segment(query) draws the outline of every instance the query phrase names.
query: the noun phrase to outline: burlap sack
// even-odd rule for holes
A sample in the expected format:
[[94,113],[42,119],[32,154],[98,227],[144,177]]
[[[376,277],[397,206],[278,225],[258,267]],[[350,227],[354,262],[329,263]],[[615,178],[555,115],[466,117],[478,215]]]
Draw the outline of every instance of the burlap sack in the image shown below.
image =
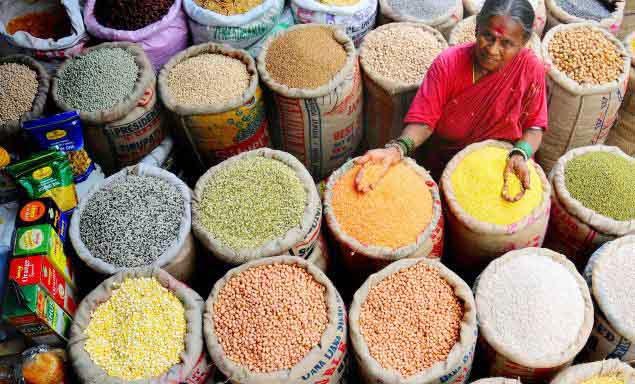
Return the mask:
[[[230,383],[239,384],[268,384],[272,383],[283,384],[299,383],[316,384],[337,384],[346,382],[348,355],[346,311],[343,301],[332,283],[325,274],[312,264],[298,257],[285,255],[263,259],[256,260],[230,270],[223,278],[216,282],[205,305],[204,321],[204,332],[207,348],[215,365],[228,379]],[[225,354],[215,332],[214,313],[214,305],[221,290],[230,279],[243,271],[259,266],[281,264],[296,265],[305,269],[319,283],[324,285],[327,305],[329,323],[321,338],[320,343],[314,347],[299,363],[289,370],[266,373],[256,373],[228,358]]]
[[470,384],[521,384],[520,380],[516,379],[512,379],[501,377],[494,377],[490,378],[485,378],[475,381],[474,381]]
[[624,378],[624,384],[635,384],[635,370],[630,366],[616,359],[609,359],[611,360],[606,360],[572,366],[562,371],[552,380],[550,384],[579,384],[595,376],[619,376]]
[[552,201],[552,214],[545,242],[545,247],[567,255],[579,268],[583,268],[586,264],[589,257],[599,246],[606,242],[625,235],[635,233],[635,220],[625,221],[618,221],[599,214],[585,207],[571,196],[566,187],[565,178],[565,170],[567,162],[576,157],[592,151],[603,151],[613,153],[625,157],[635,165],[635,159],[626,155],[616,147],[610,147],[602,145],[596,145],[579,148],[570,151],[559,159],[550,176],[553,188]]
[[[378,271],[395,261],[407,258],[422,258],[439,259],[443,253],[444,224],[439,190],[435,182],[425,169],[417,165],[413,159],[407,158],[402,160],[425,180],[432,198],[433,212],[430,223],[426,227],[419,235],[415,243],[409,244],[397,249],[363,244],[346,233],[339,223],[332,208],[333,196],[333,189],[340,178],[356,165],[353,159],[349,161],[331,175],[326,186],[324,205],[326,223],[336,242],[339,249],[339,256],[347,271],[353,275],[359,275],[363,280],[370,274]],[[393,220],[400,220],[396,216]]]
[[[356,292],[349,313],[349,321],[351,341],[363,383],[402,384],[461,384],[467,381],[472,365],[477,336],[476,308],[472,292],[468,285],[457,275],[438,261],[421,258],[402,260],[396,262],[369,277],[366,281]],[[372,357],[363,335],[359,322],[361,309],[371,289],[383,280],[403,269],[413,266],[419,263],[425,263],[438,268],[442,277],[454,288],[454,293],[463,303],[465,310],[460,329],[460,339],[452,348],[446,360],[435,364],[428,369],[413,376],[405,378],[395,370],[384,368]]]
[[101,275],[109,276],[119,272],[124,269],[108,263],[97,257],[93,256],[82,240],[80,232],[81,222],[81,216],[89,201],[99,190],[109,188],[110,185],[131,175],[155,177],[165,181],[174,186],[179,190],[184,200],[183,210],[178,235],[164,252],[152,265],[164,269],[177,279],[186,282],[191,278],[195,267],[196,252],[191,231],[191,191],[187,185],[173,174],[159,168],[142,164],[138,164],[127,168],[109,177],[97,186],[93,187],[86,197],[82,199],[71,218],[69,236],[74,249],[81,260],[91,269]]
[[[606,141],[606,145],[617,146],[630,156],[635,156],[635,58],[632,58],[628,85],[625,97],[619,113],[619,119],[616,125],[611,131]],[[627,51],[631,48],[633,56],[635,53],[635,31],[627,36],[624,41]]]
[[[364,127],[369,149],[382,147],[390,140],[399,136],[403,128],[403,119],[408,110],[425,74],[417,82],[408,83],[384,77],[370,69],[367,60],[368,48],[366,40],[360,48],[360,62],[362,69],[365,90],[364,95]],[[446,49],[447,43],[442,34],[433,28],[421,23],[413,23],[403,22],[383,25],[374,31],[379,31],[407,26],[419,28],[433,35]]]
[[280,34],[271,37],[264,45],[258,58],[258,69],[262,80],[272,92],[275,108],[272,124],[272,136],[277,147],[296,156],[309,170],[312,176],[317,179],[324,178],[341,165],[351,156],[361,141],[362,133],[362,88],[360,71],[355,48],[351,39],[338,27],[319,26],[333,29],[335,38],[346,50],[347,58],[343,68],[326,84],[314,89],[306,89],[290,88],[276,81],[269,73],[266,67],[266,59],[269,48],[275,39],[291,31],[307,28],[317,28],[315,24],[295,25]]
[[[211,168],[197,181],[193,196],[192,209],[192,225],[194,234],[212,254],[223,262],[232,265],[239,265],[252,260],[288,253],[292,255],[305,258],[311,252],[320,233],[322,214],[322,208],[315,184],[304,166],[290,154],[280,151],[265,148],[261,148],[235,156]],[[277,160],[289,166],[297,174],[307,193],[307,204],[300,225],[289,230],[283,237],[269,241],[257,248],[235,250],[228,247],[215,238],[201,222],[202,213],[200,205],[205,187],[217,172],[236,163],[244,158],[260,156]]]
[[[566,24],[586,22],[592,21],[568,13],[558,5],[558,0],[544,0],[546,5],[547,15],[546,31],[547,31],[561,24]],[[617,34],[620,29],[624,16],[625,0],[614,1],[615,9],[610,16],[597,22],[593,21],[594,25],[598,25],[613,34]]]
[[[543,59],[548,72],[547,82],[548,86],[548,92],[549,128],[545,133],[541,147],[536,156],[538,161],[545,171],[549,172],[559,158],[571,149],[587,145],[604,143],[617,118],[617,113],[621,104],[626,89],[630,64],[630,58],[624,48],[623,44],[610,34],[592,23],[576,23],[560,25],[550,30],[543,40]],[[624,69],[618,80],[602,85],[580,85],[558,69],[553,62],[549,50],[549,45],[555,33],[581,27],[590,27],[604,33],[608,39],[612,41],[623,55],[624,61]]]
[[[534,32],[540,37],[544,35],[543,34],[547,20],[547,11],[545,3],[545,0],[529,0],[529,1],[533,8],[535,13],[535,18],[533,28]],[[479,13],[485,0],[463,0],[464,9],[466,15],[475,15]]]
[[[203,345],[202,328],[203,300],[197,293],[162,270],[156,268],[138,268],[124,270],[109,278],[103,282],[83,299],[78,308],[70,332],[70,340],[68,346],[68,351],[73,367],[82,383],[117,384],[131,383],[140,384],[201,384],[213,371],[208,362]],[[85,348],[86,337],[84,331],[90,322],[93,311],[101,304],[107,301],[124,280],[143,277],[153,277],[162,285],[175,294],[183,303],[187,325],[187,332],[185,336],[185,349],[181,356],[181,363],[172,367],[169,371],[162,376],[156,378],[128,381],[109,376],[103,369],[93,362]]]
[[[254,59],[245,51],[210,43],[191,47],[172,58],[162,69],[159,76],[159,90],[161,98],[167,109],[172,112],[172,116],[182,134],[186,137],[201,164],[205,169],[235,155],[246,151],[269,146],[268,123],[263,95],[258,82],[258,75]],[[168,79],[173,68],[190,58],[204,54],[220,54],[243,61],[250,76],[249,86],[241,96],[221,104],[211,104],[203,106],[188,105],[179,103],[173,96],[168,84]]]
[[[160,144],[165,137],[167,129],[164,125],[164,112],[156,94],[156,78],[153,67],[140,45],[124,42],[114,43],[104,43],[85,50],[80,56],[101,48],[120,48],[125,50],[133,56],[139,69],[137,81],[131,94],[110,109],[91,112],[79,111],[81,120],[84,126],[84,135],[87,148],[95,161],[102,166],[106,174],[111,174],[126,166],[135,164]],[[76,110],[62,101],[58,94],[59,78],[71,60],[67,60],[52,79],[51,88],[51,96],[57,107],[64,111]]]
[[393,22],[412,22],[425,24],[441,32],[446,39],[448,37],[452,29],[459,21],[463,19],[464,12],[462,0],[456,0],[455,6],[449,8],[445,14],[432,19],[420,19],[413,16],[403,14],[399,10],[392,7],[391,0],[379,0],[380,9],[379,22],[380,25],[387,24]]
[[[635,253],[635,235],[629,235],[607,243],[598,249],[591,257],[584,271],[584,276],[593,296],[595,307],[595,317],[594,326],[584,351],[581,354],[581,361],[596,361],[615,358],[628,363],[635,362],[635,330],[620,313],[615,312],[615,306],[622,306],[612,291],[608,291],[602,283],[614,278],[605,271],[605,266],[619,250]],[[617,284],[626,283],[618,280]]]
[[[544,248],[527,248],[509,252],[503,256],[491,262],[478,278],[474,285],[474,294],[477,305],[477,316],[480,330],[479,345],[483,350],[483,354],[486,360],[487,374],[491,376],[499,376],[517,378],[524,383],[545,383],[564,368],[568,367],[587,341],[593,325],[593,303],[587,285],[574,266],[565,256]],[[565,267],[573,276],[578,285],[585,304],[583,322],[576,339],[566,350],[545,350],[543,356],[536,360],[527,358],[510,350],[509,346],[505,345],[496,339],[494,325],[483,307],[483,301],[493,292],[487,292],[483,287],[483,282],[497,274],[501,266],[520,256],[528,255],[527,254],[548,257]]]
[[33,101],[31,110],[23,115],[17,120],[0,122],[0,142],[5,149],[10,150],[17,150],[21,145],[21,128],[21,122],[33,119],[40,116],[43,112],[47,99],[49,88],[49,77],[44,67],[28,56],[24,55],[14,55],[10,56],[0,57],[0,64],[13,63],[24,65],[35,71],[38,83],[38,87],[37,92]]
[[531,159],[529,164],[535,168],[540,178],[543,190],[542,202],[527,216],[518,222],[507,225],[500,225],[478,221],[470,215],[461,207],[454,194],[451,178],[454,171],[458,165],[468,154],[483,147],[494,146],[510,150],[512,146],[508,143],[493,140],[489,140],[470,145],[457,154],[446,166],[441,179],[441,188],[446,206],[447,232],[451,240],[448,244],[454,263],[462,271],[480,272],[489,262],[511,250],[529,247],[540,247],[543,242],[549,218],[551,187],[542,169]]

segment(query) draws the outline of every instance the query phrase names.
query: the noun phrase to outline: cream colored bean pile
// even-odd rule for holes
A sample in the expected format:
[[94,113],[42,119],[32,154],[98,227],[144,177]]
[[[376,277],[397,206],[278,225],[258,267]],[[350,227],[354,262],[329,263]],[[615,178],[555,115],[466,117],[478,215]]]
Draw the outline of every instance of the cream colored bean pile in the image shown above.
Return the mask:
[[406,377],[422,372],[436,363],[446,359],[459,338],[460,327],[464,312],[463,306],[460,300],[454,293],[453,287],[441,276],[438,268],[422,263],[402,270],[383,280],[372,288],[361,308],[360,319],[360,328],[371,355],[384,368],[396,370]]
[[409,84],[421,82],[432,62],[445,47],[439,39],[429,32],[413,26],[399,26],[372,32],[366,38],[365,44],[366,50],[361,59],[365,70],[376,74],[385,78]]
[[620,52],[614,44],[601,32],[588,27],[573,28],[557,32],[550,42],[548,50],[555,66],[570,78],[581,84],[591,84],[596,85],[608,83],[617,80],[624,68],[624,60]]
[[470,17],[458,23],[452,32],[455,40],[454,44],[458,45],[461,44],[476,41],[476,17]]
[[326,297],[326,288],[315,280],[304,268],[294,265],[278,264],[253,267],[233,276],[221,290],[213,307],[215,331],[221,345],[228,358],[255,372],[270,372],[292,368],[318,343],[328,324]]
[[0,123],[18,119],[25,113],[31,110],[38,88],[38,83],[35,71],[24,65],[13,63],[0,64]]
[[220,54],[203,54],[185,60],[172,68],[168,77],[168,86],[171,93],[178,103],[193,106],[216,105],[224,103],[236,98],[240,98],[249,86],[250,78],[246,65],[240,60]]

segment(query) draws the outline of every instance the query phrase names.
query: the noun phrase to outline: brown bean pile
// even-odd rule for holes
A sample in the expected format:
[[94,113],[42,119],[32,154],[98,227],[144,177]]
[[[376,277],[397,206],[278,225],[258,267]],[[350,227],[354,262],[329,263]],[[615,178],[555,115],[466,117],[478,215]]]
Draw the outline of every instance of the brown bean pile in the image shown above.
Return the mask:
[[286,33],[277,38],[269,47],[265,60],[267,70],[275,81],[291,88],[314,89],[327,84],[343,67],[346,61],[347,55],[343,45],[335,40],[333,30],[329,28],[316,26],[314,27],[297,29]]
[[580,27],[573,29],[568,29],[555,33],[549,45],[548,50],[555,66],[570,78],[581,84],[591,84],[595,85],[604,84],[617,80],[624,70],[624,59],[619,49],[600,31],[587,27]]
[[382,366],[387,369],[395,369],[405,377],[420,373],[438,362],[446,360],[452,348],[459,339],[460,327],[464,312],[462,302],[456,296],[452,287],[440,274],[439,268],[423,263],[419,263],[411,267],[403,269],[381,281],[370,290],[360,312],[360,330],[368,346],[371,355]]
[[255,372],[264,373],[293,368],[318,343],[328,324],[328,316],[325,286],[319,283],[302,267],[288,264],[273,264],[254,267],[233,276],[221,290],[213,307],[215,332],[224,351],[229,359]]
[[36,72],[24,65],[13,63],[0,64],[0,123],[19,119],[24,113],[28,112],[32,109],[34,100],[36,96],[38,88],[38,82]]
[[100,24],[110,28],[121,30],[137,30],[145,27],[160,20],[168,13],[170,8],[173,4],[175,0],[97,0],[95,6],[95,17]]

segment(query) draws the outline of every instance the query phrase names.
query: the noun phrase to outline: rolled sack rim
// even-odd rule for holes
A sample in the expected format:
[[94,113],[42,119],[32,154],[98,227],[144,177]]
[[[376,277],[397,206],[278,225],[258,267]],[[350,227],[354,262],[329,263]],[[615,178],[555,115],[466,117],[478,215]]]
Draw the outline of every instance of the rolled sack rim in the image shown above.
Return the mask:
[[[180,116],[217,114],[238,108],[246,104],[254,97],[259,85],[259,78],[254,59],[245,50],[232,48],[228,46],[215,43],[205,43],[192,46],[172,57],[163,67],[160,72],[158,79],[158,92],[163,103],[168,110]],[[179,64],[191,58],[199,56],[205,54],[218,54],[239,60],[244,64],[249,75],[249,84],[242,95],[226,102],[218,104],[200,105],[192,106],[178,102],[173,96],[169,86],[168,81],[171,71]]]
[[358,0],[355,4],[349,5],[324,4],[316,0],[291,0],[290,5],[293,8],[307,10],[316,13],[320,13],[338,16],[349,17],[354,17],[356,13],[360,12],[370,7],[377,8],[378,4],[378,0]]
[[[260,18],[271,8],[275,6],[279,0],[263,0],[262,3],[242,14],[228,15],[224,15],[205,8],[201,6],[194,0],[183,0],[183,8],[188,18],[205,27],[240,27],[253,22]],[[211,24],[216,21],[218,25]]]
[[417,236],[416,242],[395,249],[383,246],[369,245],[365,245],[351,236],[341,227],[333,210],[332,204],[333,198],[333,189],[341,177],[355,166],[355,159],[351,159],[334,172],[328,179],[324,195],[324,213],[327,224],[336,238],[337,241],[347,245],[352,251],[375,259],[393,261],[409,257],[426,244],[442,219],[442,208],[440,192],[436,183],[425,169],[417,164],[412,158],[404,158],[402,161],[424,179],[427,188],[432,198],[432,215],[430,221],[422,232]]
[[595,151],[612,153],[621,156],[630,162],[635,166],[635,159],[627,155],[617,147],[597,144],[589,146],[581,147],[569,151],[559,158],[552,171],[553,175],[552,179],[554,184],[555,194],[560,202],[568,213],[595,230],[602,233],[615,236],[623,236],[631,233],[635,233],[635,219],[624,221],[619,221],[609,217],[600,214],[585,206],[571,195],[566,187],[566,181],[565,172],[567,163],[574,158]]
[[508,143],[496,140],[486,140],[468,146],[455,155],[446,166],[441,177],[441,189],[443,193],[444,199],[451,214],[455,216],[461,224],[474,233],[492,235],[511,235],[519,232],[527,228],[539,220],[546,214],[548,215],[551,205],[551,186],[542,168],[531,158],[530,163],[535,169],[540,178],[543,190],[542,197],[542,202],[538,205],[527,215],[522,219],[514,223],[504,225],[485,222],[478,220],[472,216],[460,205],[455,196],[451,179],[453,173],[459,164],[467,155],[476,150],[491,146],[510,150],[514,147]]
[[[472,291],[466,282],[439,261],[421,258],[397,260],[385,268],[369,276],[363,284],[355,293],[349,312],[349,327],[350,339],[354,350],[364,370],[369,370],[373,376],[385,382],[409,384],[414,384],[428,382],[433,382],[437,379],[451,374],[458,367],[464,364],[463,359],[466,355],[473,353],[476,344],[478,332],[476,310],[476,303]],[[438,269],[443,279],[453,287],[455,295],[462,301],[464,308],[463,318],[461,322],[459,339],[452,348],[444,361],[439,361],[426,370],[405,378],[396,370],[382,367],[376,359],[371,355],[367,344],[362,333],[359,321],[361,309],[371,289],[388,277],[404,269],[414,266],[419,263],[425,263]]]
[[631,65],[633,69],[630,70],[632,71],[635,67],[635,31],[634,31],[629,34],[626,37],[624,41],[624,45],[627,53],[629,53],[630,51],[631,57]]
[[[573,15],[567,12],[557,4],[556,0],[545,0],[546,9],[548,14],[555,18],[560,23],[566,25],[571,24],[588,23],[590,20]],[[626,2],[623,0],[614,1],[615,6],[615,10],[611,13],[609,17],[603,19],[598,22],[593,22],[597,25],[601,25],[604,28],[611,28],[616,20],[622,21]]]
[[396,22],[385,24],[369,32],[363,41],[359,49],[359,60],[364,74],[385,91],[391,95],[417,90],[423,80],[423,75],[419,81],[412,83],[408,83],[398,80],[384,77],[369,69],[366,62],[365,57],[369,50],[367,37],[377,32],[392,29],[397,29],[401,27],[412,27],[421,29],[433,35],[436,39],[444,45],[443,49],[447,49],[449,46],[447,41],[439,31],[427,25],[420,22]]
[[440,27],[446,23],[450,22],[454,18],[456,23],[463,19],[464,7],[463,0],[455,0],[455,6],[448,8],[446,13],[435,18],[429,19],[423,19],[410,15],[402,13],[395,9],[390,3],[391,0],[379,0],[379,3],[381,14],[396,22],[406,22],[423,23],[433,28]]
[[635,369],[628,365],[628,364],[617,359],[609,359],[605,360],[573,365],[564,369],[552,379],[551,384],[578,384],[597,375],[610,375],[618,372],[624,374],[625,384],[635,384]]
[[471,384],[522,384],[519,378],[514,379],[503,377],[490,377],[486,378],[483,378],[472,382]]
[[[231,380],[236,380],[245,384],[255,384],[267,382],[285,383],[301,377],[313,368],[313,361],[319,360],[329,348],[334,336],[343,333],[345,342],[347,330],[347,325],[344,319],[343,330],[338,327],[339,310],[344,308],[343,302],[335,287],[325,273],[312,263],[299,257],[285,254],[251,261],[231,269],[220,279],[215,283],[205,304],[203,318],[203,331],[206,345],[215,365]],[[230,279],[247,270],[256,267],[276,264],[296,265],[302,267],[319,283],[326,288],[325,300],[326,299],[329,322],[323,333],[318,344],[311,349],[303,359],[296,363],[292,369],[263,373],[251,372],[247,367],[232,361],[225,353],[216,335],[214,316],[214,306],[221,291]],[[215,358],[220,356],[220,360]]]
[[[322,212],[322,207],[315,183],[305,167],[292,155],[282,151],[265,148],[261,148],[245,152],[232,157],[209,169],[198,180],[194,190],[192,202],[192,227],[195,237],[218,258],[227,263],[233,265],[268,257],[288,253],[291,248],[306,238],[316,227],[315,221],[317,220],[317,229],[321,226]],[[199,203],[202,199],[205,188],[214,175],[221,170],[230,166],[248,157],[264,157],[280,161],[291,168],[299,179],[307,193],[307,201],[301,221],[299,225],[289,229],[281,238],[271,240],[255,248],[248,248],[235,250],[227,246],[218,239],[202,224]]]
[[[609,93],[618,88],[623,95],[628,79],[631,63],[631,59],[622,42],[598,24],[594,22],[580,22],[582,23],[564,24],[558,25],[550,29],[545,35],[542,42],[542,52],[543,62],[548,74],[549,78],[559,86],[565,89],[568,93],[581,96]],[[551,41],[555,34],[559,32],[574,29],[583,28],[589,27],[604,34],[605,37],[613,43],[620,52],[624,63],[620,76],[615,80],[608,83],[596,85],[592,84],[581,84],[577,82],[569,77],[555,65],[549,52],[549,46]],[[547,0],[548,2],[555,0]]]
[[[592,330],[594,322],[594,309],[590,292],[585,280],[578,272],[574,264],[563,255],[545,248],[528,247],[520,250],[511,251],[492,261],[479,276],[474,286],[474,293],[477,306],[477,316],[480,330],[485,342],[495,350],[496,354],[501,355],[515,363],[532,369],[553,368],[566,364],[573,360],[586,344]],[[483,290],[479,290],[482,281],[491,275],[495,275],[501,265],[526,254],[545,256],[564,267],[572,276],[576,282],[584,302],[584,318],[576,338],[565,351],[552,351],[537,359],[530,358],[514,353],[508,349],[506,345],[496,338],[494,330],[491,325],[492,321],[478,310],[478,302],[482,300]]]

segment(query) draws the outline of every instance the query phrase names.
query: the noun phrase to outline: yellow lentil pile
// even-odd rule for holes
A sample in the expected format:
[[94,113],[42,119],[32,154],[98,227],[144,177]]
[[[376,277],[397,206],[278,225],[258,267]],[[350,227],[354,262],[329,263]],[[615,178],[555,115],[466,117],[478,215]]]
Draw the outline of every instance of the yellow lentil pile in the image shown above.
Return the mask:
[[[461,160],[451,176],[451,184],[458,204],[471,216],[480,221],[494,224],[505,225],[517,222],[529,215],[534,209],[542,203],[543,190],[541,180],[534,166],[529,164],[530,176],[530,187],[519,201],[512,203],[504,200],[501,195],[504,181],[503,177],[509,150],[498,147],[488,146],[473,151]],[[509,176],[509,196],[515,196],[520,190],[520,181],[513,175]]]
[[464,313],[463,303],[454,293],[453,287],[442,277],[438,268],[424,263],[419,263],[411,267],[403,269],[381,281],[370,290],[360,312],[360,329],[372,357],[384,368],[397,370],[402,376],[407,377],[420,373],[438,362],[446,360],[452,348],[459,341],[461,323]]
[[173,366],[180,363],[180,355],[184,350],[184,340],[186,332],[186,323],[184,307],[178,298],[153,278],[130,278],[122,282],[120,287],[114,290],[111,297],[95,309],[85,331],[86,339],[85,348],[92,360],[111,376],[126,380],[146,379],[160,376],[165,373]]
[[202,7],[217,13],[230,16],[232,15],[243,14],[249,11],[258,5],[262,4],[263,0],[196,0],[197,4]]
[[344,47],[335,39],[333,30],[326,27],[315,26],[296,29],[288,32],[275,39],[269,47],[265,60],[267,70],[275,81],[291,88],[302,88],[315,89],[328,83],[344,66],[347,56]]
[[625,382],[624,378],[619,375],[597,375],[583,381],[579,384],[624,384]]
[[[333,187],[332,206],[334,214],[343,231],[365,245],[382,246],[392,248],[399,248],[416,242],[417,238],[425,229],[431,220],[433,212],[433,206],[432,196],[424,178],[409,166],[402,162],[392,167],[373,190],[363,193],[358,191],[355,183],[355,179],[362,166],[358,165],[353,167],[341,177]],[[367,168],[364,177],[374,179],[383,166],[374,164]]]
[[596,85],[608,83],[617,80],[624,70],[624,59],[620,51],[601,31],[588,27],[580,27],[560,31],[554,34],[548,48],[551,57],[555,66],[570,78],[581,84],[591,84]]
[[213,306],[213,315],[215,331],[220,344],[228,358],[255,372],[264,373],[293,368],[318,343],[328,324],[328,316],[325,286],[319,283],[301,266],[285,264],[271,264],[253,267],[239,273],[230,278],[220,292]]

